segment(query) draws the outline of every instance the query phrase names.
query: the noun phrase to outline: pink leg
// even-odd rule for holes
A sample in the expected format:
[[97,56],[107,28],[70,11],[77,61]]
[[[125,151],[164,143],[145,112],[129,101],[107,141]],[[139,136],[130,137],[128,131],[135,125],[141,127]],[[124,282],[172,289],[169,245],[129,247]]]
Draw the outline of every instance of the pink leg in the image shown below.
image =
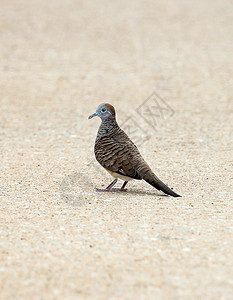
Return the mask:
[[96,188],[96,191],[101,192],[117,191],[126,191],[128,190],[124,188],[128,182],[129,181],[125,181],[122,186],[121,188],[112,188],[116,183],[117,182],[117,178],[105,189],[100,189]]
[[96,188],[96,191],[101,192],[103,192],[110,191],[112,187],[116,184],[117,180],[117,177],[108,187],[104,189],[100,189]]

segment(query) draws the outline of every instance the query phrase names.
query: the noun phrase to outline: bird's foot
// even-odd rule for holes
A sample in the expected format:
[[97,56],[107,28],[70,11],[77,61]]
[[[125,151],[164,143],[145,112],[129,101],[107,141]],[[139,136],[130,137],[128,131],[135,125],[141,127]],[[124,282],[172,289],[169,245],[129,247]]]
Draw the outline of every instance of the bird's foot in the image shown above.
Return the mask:
[[107,189],[104,189],[96,188],[96,191],[99,192],[109,192],[111,190]]

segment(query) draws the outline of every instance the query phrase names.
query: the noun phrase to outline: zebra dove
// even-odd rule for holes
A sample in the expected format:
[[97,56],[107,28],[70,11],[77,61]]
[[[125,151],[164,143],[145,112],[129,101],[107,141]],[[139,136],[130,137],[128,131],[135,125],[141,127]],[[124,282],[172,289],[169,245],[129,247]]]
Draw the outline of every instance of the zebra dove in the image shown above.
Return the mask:
[[[117,191],[115,190],[126,191],[125,187],[128,181],[135,179],[139,180],[143,179],[158,190],[160,190],[169,195],[176,197],[181,197],[167,186],[156,176],[142,157],[136,146],[122,129],[117,125],[115,110],[113,106],[104,102],[98,106],[95,113],[89,116],[90,119],[96,116],[100,117],[102,121],[97,134],[94,149],[96,160],[116,179],[105,189],[95,189],[98,191]],[[117,182],[118,178],[124,180],[122,187],[118,189],[112,187]]]

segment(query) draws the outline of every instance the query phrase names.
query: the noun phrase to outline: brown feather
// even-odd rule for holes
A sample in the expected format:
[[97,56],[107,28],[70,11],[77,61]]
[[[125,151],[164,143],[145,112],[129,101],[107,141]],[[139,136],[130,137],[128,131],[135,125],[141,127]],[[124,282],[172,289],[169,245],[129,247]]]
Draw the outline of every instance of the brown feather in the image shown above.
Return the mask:
[[180,196],[174,192],[168,187],[156,176],[142,157],[140,153],[135,145],[126,134],[118,125],[115,118],[115,110],[111,104],[105,104],[105,107],[112,113],[112,117],[103,120],[99,128],[98,133],[96,139],[94,150],[97,161],[107,170],[111,173],[114,172],[117,176],[117,174],[126,176],[133,179],[143,179],[157,189],[161,190],[167,194],[176,197]]
[[105,107],[109,110],[114,117],[116,116],[115,108],[110,104],[106,103],[104,103]]

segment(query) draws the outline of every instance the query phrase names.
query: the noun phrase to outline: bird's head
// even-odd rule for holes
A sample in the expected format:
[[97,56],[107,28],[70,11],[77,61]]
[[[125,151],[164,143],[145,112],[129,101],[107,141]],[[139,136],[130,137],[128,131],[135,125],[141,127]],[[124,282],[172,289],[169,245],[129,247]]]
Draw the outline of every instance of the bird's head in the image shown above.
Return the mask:
[[96,116],[98,116],[103,120],[105,120],[109,118],[115,118],[115,111],[114,107],[110,104],[106,103],[103,103],[101,104],[97,107],[96,112],[91,115],[90,115],[88,119],[90,119]]

